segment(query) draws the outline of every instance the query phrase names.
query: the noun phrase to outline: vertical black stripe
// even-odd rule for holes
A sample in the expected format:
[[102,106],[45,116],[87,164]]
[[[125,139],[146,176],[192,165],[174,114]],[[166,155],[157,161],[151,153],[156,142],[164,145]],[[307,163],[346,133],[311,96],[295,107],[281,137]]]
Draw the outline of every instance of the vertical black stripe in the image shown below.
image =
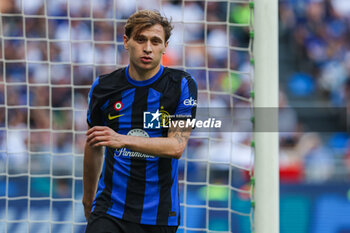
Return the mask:
[[[146,181],[146,159],[142,158],[131,158],[130,171],[130,175],[127,186],[126,197],[123,218],[128,220],[132,220],[136,222],[140,222],[143,208],[144,197],[145,191]],[[148,88],[140,87],[135,88],[135,94],[134,101],[132,105],[132,111],[131,128],[133,129],[137,128],[142,129],[143,127],[143,114],[147,109]]]
[[172,208],[171,195],[172,177],[171,176],[172,172],[171,159],[169,158],[159,158],[158,172],[160,191],[159,203],[157,217],[157,224],[162,225],[168,225],[168,221],[169,213],[170,212]]

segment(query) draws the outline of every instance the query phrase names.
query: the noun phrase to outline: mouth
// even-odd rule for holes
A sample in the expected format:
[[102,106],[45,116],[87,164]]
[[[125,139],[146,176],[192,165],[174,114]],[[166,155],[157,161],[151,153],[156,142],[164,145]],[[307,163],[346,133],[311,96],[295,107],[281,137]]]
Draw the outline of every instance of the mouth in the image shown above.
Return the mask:
[[152,62],[153,59],[152,58],[147,56],[143,56],[142,58],[141,56],[141,61],[145,63],[149,63]]

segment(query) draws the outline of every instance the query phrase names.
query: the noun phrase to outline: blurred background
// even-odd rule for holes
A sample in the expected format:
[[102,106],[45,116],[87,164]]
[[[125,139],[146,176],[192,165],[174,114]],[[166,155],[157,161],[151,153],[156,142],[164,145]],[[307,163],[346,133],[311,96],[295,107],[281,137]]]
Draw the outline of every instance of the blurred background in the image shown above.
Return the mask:
[[[250,10],[248,1],[211,1],[151,0],[147,1],[127,0],[2,0],[0,4],[1,13],[0,26],[0,232],[18,233],[29,232],[84,232],[85,222],[81,203],[83,146],[85,141],[87,97],[91,84],[96,77],[128,64],[128,56],[122,44],[123,28],[127,18],[138,9],[158,9],[172,19],[175,28],[162,64],[188,71],[196,78],[199,90],[199,107],[226,108],[251,107],[250,95],[253,85],[253,68],[250,62],[251,42],[249,35]],[[350,0],[279,0],[279,104],[284,108],[280,113],[280,225],[282,233],[350,233],[350,141],[348,132],[313,132],[308,129],[309,124],[317,118],[309,108],[333,109],[344,108],[349,120],[350,91]],[[254,152],[251,147],[252,133],[237,129],[233,132],[205,134],[194,132],[185,153],[180,161],[180,178],[182,217],[180,232],[250,232],[251,217],[250,190],[249,182]],[[249,129],[251,113],[247,111],[241,116],[242,122],[237,127],[244,125]],[[337,124],[328,114],[323,121],[315,124]]]

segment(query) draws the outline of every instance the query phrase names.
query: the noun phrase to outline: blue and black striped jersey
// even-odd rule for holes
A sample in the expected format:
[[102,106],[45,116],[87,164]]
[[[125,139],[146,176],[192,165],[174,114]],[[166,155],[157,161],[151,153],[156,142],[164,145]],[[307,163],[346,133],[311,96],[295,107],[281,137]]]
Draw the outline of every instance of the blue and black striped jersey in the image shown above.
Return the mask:
[[[137,81],[131,78],[128,73],[128,67],[119,69],[109,74],[98,77],[92,85],[89,95],[89,107],[87,115],[87,120],[90,127],[101,125],[108,126],[120,134],[150,137],[167,137],[168,132],[167,123],[178,116],[189,118],[195,118],[197,99],[197,86],[195,80],[186,72],[161,66],[157,74],[148,80],[142,81]],[[115,149],[107,147],[105,151],[105,158],[102,173],[100,177],[92,211],[97,214],[105,213],[124,220],[143,224],[156,225],[165,225],[174,226],[179,225],[180,216],[179,209],[178,172],[178,159],[164,158],[133,151],[123,148]]]

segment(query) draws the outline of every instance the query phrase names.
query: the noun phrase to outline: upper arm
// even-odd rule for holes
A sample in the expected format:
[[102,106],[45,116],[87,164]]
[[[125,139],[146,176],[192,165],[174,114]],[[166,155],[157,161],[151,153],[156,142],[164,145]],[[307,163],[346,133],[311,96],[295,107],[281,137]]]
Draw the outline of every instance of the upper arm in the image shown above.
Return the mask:
[[93,83],[89,92],[88,97],[88,103],[87,118],[87,122],[90,128],[96,125],[102,125],[103,123],[102,115],[99,102],[98,99],[97,91],[100,79],[99,80],[99,76]]
[[90,145],[87,143],[85,143],[84,153],[85,157],[86,155],[89,156],[94,156],[98,155],[99,156],[103,156],[103,148],[104,150],[103,146],[98,146],[98,147]]

